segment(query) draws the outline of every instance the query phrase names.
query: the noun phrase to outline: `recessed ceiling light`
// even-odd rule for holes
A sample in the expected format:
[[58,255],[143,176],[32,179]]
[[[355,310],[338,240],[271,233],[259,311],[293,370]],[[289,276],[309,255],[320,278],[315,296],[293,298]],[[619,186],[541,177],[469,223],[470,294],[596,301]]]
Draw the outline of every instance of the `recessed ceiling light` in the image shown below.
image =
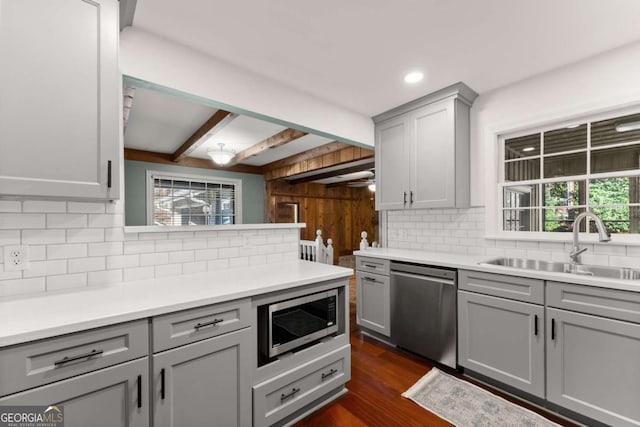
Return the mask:
[[617,132],[625,132],[640,129],[640,121],[634,121],[636,122],[631,122],[616,124],[615,128]]
[[566,126],[566,128],[570,129],[579,127],[583,124],[579,123],[578,124],[574,124]]
[[521,150],[524,152],[529,152],[535,150],[535,148],[533,147],[526,147]]
[[405,82],[410,84],[419,82],[420,81],[424,78],[424,74],[421,72],[415,71],[417,72],[411,72],[405,75],[404,80]]

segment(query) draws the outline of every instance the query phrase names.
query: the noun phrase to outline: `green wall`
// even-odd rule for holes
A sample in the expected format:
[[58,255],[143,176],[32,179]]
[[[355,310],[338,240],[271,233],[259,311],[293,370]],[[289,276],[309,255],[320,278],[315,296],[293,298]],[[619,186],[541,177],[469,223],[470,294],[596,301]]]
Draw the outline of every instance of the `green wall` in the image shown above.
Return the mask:
[[130,226],[146,225],[146,171],[151,170],[164,172],[238,179],[242,179],[242,222],[248,224],[265,223],[265,183],[262,175],[207,169],[125,160],[125,225]]

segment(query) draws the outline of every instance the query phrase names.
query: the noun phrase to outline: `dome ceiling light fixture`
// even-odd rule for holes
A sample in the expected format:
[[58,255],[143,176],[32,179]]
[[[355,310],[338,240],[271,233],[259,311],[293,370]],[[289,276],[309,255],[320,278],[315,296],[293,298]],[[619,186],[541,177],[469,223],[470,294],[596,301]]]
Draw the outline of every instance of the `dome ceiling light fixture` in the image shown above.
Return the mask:
[[232,160],[235,155],[235,152],[231,150],[224,150],[224,143],[218,143],[220,149],[211,149],[207,151],[207,155],[211,158],[213,162],[220,166],[224,166],[228,164]]

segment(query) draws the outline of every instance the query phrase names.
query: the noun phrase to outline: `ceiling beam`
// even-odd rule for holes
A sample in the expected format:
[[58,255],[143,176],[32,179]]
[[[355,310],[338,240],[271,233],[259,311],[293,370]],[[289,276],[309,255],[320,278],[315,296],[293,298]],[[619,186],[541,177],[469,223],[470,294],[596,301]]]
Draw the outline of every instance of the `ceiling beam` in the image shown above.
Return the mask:
[[249,165],[238,165],[231,167],[222,167],[215,164],[209,159],[190,157],[185,157],[176,162],[172,158],[172,154],[159,153],[155,152],[124,148],[124,156],[125,160],[141,161],[145,162],[183,166],[207,169],[211,169],[222,170],[255,174],[262,174],[261,168]]
[[319,180],[336,176],[337,175],[345,175],[351,173],[358,172],[371,169],[375,167],[375,163],[372,159],[372,161],[368,162],[358,165],[353,166],[351,165],[347,165],[343,168],[325,172],[320,172],[320,173],[300,178],[288,179],[286,180],[292,185]]
[[218,132],[238,116],[237,114],[224,110],[218,110],[180,146],[171,156],[172,161],[177,162],[186,157],[205,142],[204,135],[213,135]]
[[244,150],[236,154],[229,164],[230,165],[236,164],[246,159],[257,155],[263,152],[286,144],[307,134],[308,133],[295,129],[288,128]]
[[315,148],[284,158],[262,166],[263,170],[266,171],[273,170],[282,167],[306,161],[316,157],[318,157],[338,151],[342,149],[352,147],[352,146],[346,143],[334,141]]
[[[374,151],[367,149],[337,142],[328,144],[288,158],[262,166],[265,181],[269,181],[277,179],[283,179],[295,175],[342,164],[374,157]],[[291,162],[292,158],[297,161]],[[313,157],[312,154],[318,154]],[[286,160],[283,165],[283,160]]]
[[371,181],[372,183],[372,178],[356,178],[358,179],[354,179],[336,182],[335,183],[327,184],[326,185],[327,188],[333,188],[337,187],[350,186],[347,184],[356,183],[361,183],[365,184],[366,183],[368,185]]

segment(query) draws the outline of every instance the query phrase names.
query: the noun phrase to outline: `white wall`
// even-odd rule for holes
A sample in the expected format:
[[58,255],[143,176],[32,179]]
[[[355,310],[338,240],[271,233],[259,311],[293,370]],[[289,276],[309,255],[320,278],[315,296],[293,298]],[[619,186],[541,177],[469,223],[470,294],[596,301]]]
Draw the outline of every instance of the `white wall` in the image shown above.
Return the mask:
[[471,109],[471,206],[479,206],[495,204],[493,184],[496,180],[497,139],[496,134],[540,125],[640,103],[640,43],[634,43],[576,63],[479,95]]
[[120,34],[120,61],[122,73],[134,77],[221,103],[304,127],[346,142],[354,142],[366,146],[374,146],[374,127],[371,118],[329,103],[313,96],[293,89],[272,80],[203,54],[133,27],[128,27]]

